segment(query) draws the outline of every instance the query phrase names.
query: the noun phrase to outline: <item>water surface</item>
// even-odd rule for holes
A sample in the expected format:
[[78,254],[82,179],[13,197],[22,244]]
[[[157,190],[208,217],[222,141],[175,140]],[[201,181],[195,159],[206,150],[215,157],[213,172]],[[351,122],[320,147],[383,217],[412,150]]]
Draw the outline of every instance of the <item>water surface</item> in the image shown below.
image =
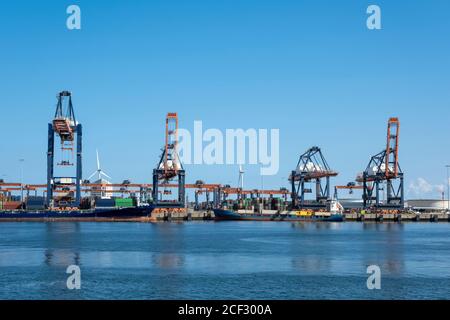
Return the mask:
[[[246,222],[129,223],[61,222],[44,223],[38,222],[14,222],[0,223],[0,299],[450,299],[450,224],[416,223],[360,223],[356,222],[332,223]],[[382,272],[382,290],[368,291],[366,268],[370,265],[378,265]],[[69,290],[66,285],[68,265],[78,265],[81,269],[81,290]]]

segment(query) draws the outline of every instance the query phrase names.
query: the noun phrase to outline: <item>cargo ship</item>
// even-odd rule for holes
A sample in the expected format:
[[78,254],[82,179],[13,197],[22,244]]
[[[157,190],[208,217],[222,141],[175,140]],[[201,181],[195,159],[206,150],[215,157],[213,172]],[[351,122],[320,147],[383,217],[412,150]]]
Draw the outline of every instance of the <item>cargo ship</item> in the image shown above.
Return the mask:
[[151,205],[137,205],[133,199],[129,198],[103,199],[97,199],[94,206],[90,207],[85,204],[80,208],[61,207],[57,208],[46,208],[44,204],[44,197],[29,197],[25,203],[18,201],[13,201],[0,203],[0,221],[15,220],[106,220],[115,220],[141,218],[150,216],[153,209]]
[[259,221],[312,221],[335,222],[340,222],[344,221],[343,207],[337,201],[331,200],[327,205],[327,211],[299,210],[284,211],[276,210],[262,210],[255,212],[248,210],[232,210],[225,208],[214,209],[215,220],[236,220]]
[[86,220],[107,219],[115,220],[122,219],[127,219],[147,217],[151,215],[152,207],[148,206],[143,206],[141,207],[113,208],[74,209],[76,210],[23,210],[0,210],[0,221],[11,220],[59,220],[57,219],[79,220],[88,219]]

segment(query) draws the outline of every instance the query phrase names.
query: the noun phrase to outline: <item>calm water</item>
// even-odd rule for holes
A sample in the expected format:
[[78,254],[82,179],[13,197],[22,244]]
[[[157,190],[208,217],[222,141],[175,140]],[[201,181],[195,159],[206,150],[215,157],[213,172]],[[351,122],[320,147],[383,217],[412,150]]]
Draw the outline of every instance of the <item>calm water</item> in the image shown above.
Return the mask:
[[[412,223],[400,224],[324,223],[214,222],[164,223],[159,224],[66,222],[62,223],[0,223],[0,299],[266,299],[450,299],[450,224]],[[382,290],[371,291],[366,288],[366,269],[368,265],[379,265],[382,271]],[[81,290],[67,290],[65,269],[73,263],[81,267]]]

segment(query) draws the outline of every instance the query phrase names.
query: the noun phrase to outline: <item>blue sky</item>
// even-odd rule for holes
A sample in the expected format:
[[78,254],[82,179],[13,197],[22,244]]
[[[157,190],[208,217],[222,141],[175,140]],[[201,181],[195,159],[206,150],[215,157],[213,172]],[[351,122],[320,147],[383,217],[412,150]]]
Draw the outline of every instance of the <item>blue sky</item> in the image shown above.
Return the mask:
[[[44,183],[46,175],[46,128],[54,112],[57,92],[66,89],[72,91],[76,115],[84,127],[84,166],[85,178],[95,170],[95,148],[99,149],[103,169],[118,182],[127,179],[137,182],[149,182],[163,142],[165,114],[171,110],[179,113],[181,127],[192,129],[194,120],[202,120],[204,128],[280,128],[280,171],[278,175],[264,178],[264,187],[287,186],[286,178],[297,162],[298,155],[314,144],[321,147],[330,165],[341,174],[333,182],[344,185],[365,168],[371,155],[381,151],[385,143],[386,122],[389,117],[398,116],[401,122],[400,159],[410,197],[415,189],[423,191],[422,197],[439,197],[438,186],[445,184],[445,164],[449,163],[450,75],[450,1],[289,1],[285,0],[197,1],[17,1],[0,3],[0,131],[0,175],[3,179],[19,181],[20,177],[19,157],[25,159],[24,172],[26,183]],[[200,179],[210,182],[237,184],[238,166],[208,166],[191,165],[186,167],[188,183]],[[366,28],[366,7],[371,4],[380,5],[382,12],[382,30],[371,31]],[[82,30],[69,31],[66,27],[66,7],[71,4],[79,4],[82,14]],[[259,166],[246,166],[246,187],[260,187]]]

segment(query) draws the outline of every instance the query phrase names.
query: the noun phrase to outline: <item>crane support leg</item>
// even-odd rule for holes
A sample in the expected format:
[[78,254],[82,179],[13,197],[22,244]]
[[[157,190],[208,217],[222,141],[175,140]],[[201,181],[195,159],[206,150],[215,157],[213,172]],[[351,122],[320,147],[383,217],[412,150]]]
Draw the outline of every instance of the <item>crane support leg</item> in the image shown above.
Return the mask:
[[300,182],[301,189],[301,193],[300,206],[302,207],[304,206],[305,194],[305,181],[302,179]]
[[153,184],[152,195],[153,201],[155,205],[158,205],[159,201],[159,200],[158,191],[159,193],[158,186],[159,183],[158,178],[158,174],[157,169],[154,169],[153,172]]
[[367,180],[366,175],[364,172],[363,181],[363,208],[367,208],[368,203],[367,198],[368,200],[368,195]]
[[405,204],[404,197],[404,178],[402,173],[400,176],[400,188],[401,196],[400,194],[401,201],[400,206],[403,207],[404,207],[404,202]]
[[53,186],[52,184],[54,168],[53,166],[54,160],[54,132],[52,124],[48,124],[48,139],[47,162],[47,194],[46,201],[47,207],[51,207],[52,203],[53,195]]
[[214,208],[219,208],[220,206],[220,187],[218,187],[214,189],[213,194],[213,198]]
[[195,194],[195,205],[194,209],[197,210],[199,210],[199,202],[198,195],[198,191],[196,191]]
[[[291,197],[292,207],[295,208],[297,207],[298,203],[298,194],[296,189],[295,180],[293,179],[291,179]],[[292,170],[291,176],[295,176],[296,173],[295,169],[293,172]]]
[[380,205],[380,188],[379,181],[377,181],[375,182],[376,188],[376,207],[379,207]]
[[316,179],[316,202],[319,202],[322,196],[322,190],[321,183],[320,179]]
[[326,178],[326,199],[330,199],[331,198],[330,195],[331,197],[330,189],[331,185],[330,187],[330,178],[328,175]]
[[78,124],[76,129],[77,135],[77,156],[76,167],[77,165],[76,172],[76,197],[75,201],[78,208],[81,202],[81,191],[82,169],[82,125]]
[[208,189],[206,192],[206,201],[207,205],[206,209],[209,210],[210,208],[210,204],[211,206],[210,201],[210,194]]
[[183,170],[179,170],[178,173],[178,201],[181,207],[185,207],[185,171]]

